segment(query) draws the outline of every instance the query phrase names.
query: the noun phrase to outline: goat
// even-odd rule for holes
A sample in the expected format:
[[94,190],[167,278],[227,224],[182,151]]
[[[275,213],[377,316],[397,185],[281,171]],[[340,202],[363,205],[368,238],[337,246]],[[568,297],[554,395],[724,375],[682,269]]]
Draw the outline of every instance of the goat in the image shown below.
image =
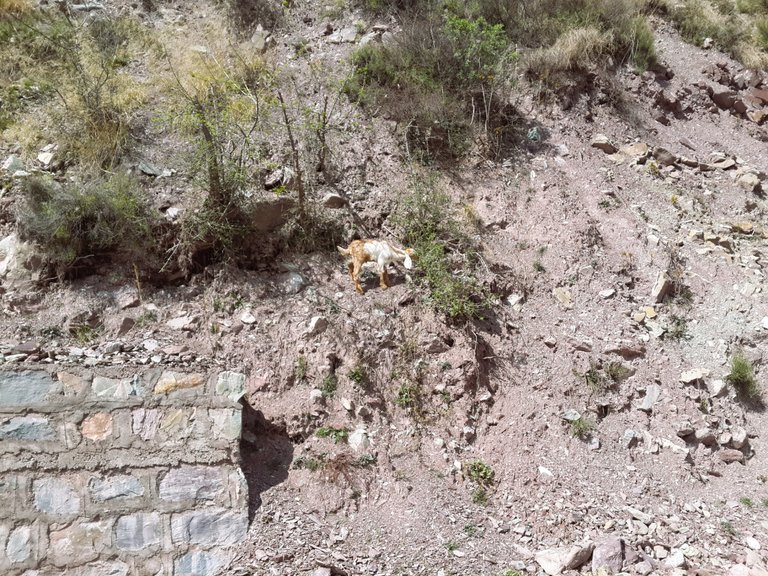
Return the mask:
[[359,276],[363,266],[367,262],[374,262],[377,266],[381,289],[389,288],[389,280],[386,268],[391,263],[401,261],[407,270],[412,268],[411,256],[414,252],[412,248],[401,249],[394,246],[385,240],[364,239],[366,240],[354,240],[347,249],[337,246],[338,251],[344,256],[351,256],[352,260],[348,264],[349,273],[354,283],[357,292],[363,295],[364,291],[360,283]]

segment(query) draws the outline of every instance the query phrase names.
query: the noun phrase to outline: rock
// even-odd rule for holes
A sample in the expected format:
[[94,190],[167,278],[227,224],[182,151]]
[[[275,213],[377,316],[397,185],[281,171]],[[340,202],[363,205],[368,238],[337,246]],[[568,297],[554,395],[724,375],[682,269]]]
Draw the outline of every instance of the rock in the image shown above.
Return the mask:
[[246,387],[246,375],[241,373],[229,371],[225,371],[218,375],[216,386],[216,393],[220,395],[228,397],[232,402],[237,402],[245,395]]
[[714,432],[708,428],[700,428],[695,431],[694,436],[697,442],[699,442],[706,446],[710,446],[716,444],[717,441]]
[[760,193],[762,189],[760,178],[754,172],[744,172],[736,176],[736,182],[743,188],[748,191],[756,193]]
[[638,443],[638,435],[634,430],[630,429],[626,429],[623,434],[621,442],[623,446],[627,449],[631,448]]
[[568,422],[572,422],[577,421],[581,419],[581,414],[577,411],[573,409],[568,409],[562,414],[562,418]]
[[618,150],[609,140],[606,135],[600,134],[596,134],[592,140],[590,145],[608,154],[615,154]]
[[686,560],[684,555],[682,551],[678,550],[673,550],[664,562],[664,567],[671,569],[682,568],[686,567]]
[[52,529],[50,535],[50,544],[48,558],[54,565],[61,566],[90,562],[96,559],[100,553],[107,550],[111,539],[112,521],[107,520],[92,522],[77,522],[65,528],[58,530]]
[[593,552],[591,565],[593,573],[598,573],[599,570],[604,570],[611,574],[621,572],[624,561],[624,542],[619,538],[614,537],[606,540],[596,546]]
[[677,428],[677,432],[676,433],[678,437],[683,438],[693,435],[695,431],[694,427],[688,422],[684,422],[679,424]]
[[255,323],[257,319],[256,318],[252,313],[250,310],[247,310],[241,315],[240,320],[241,322],[246,325],[251,325]]
[[357,429],[350,433],[348,439],[348,443],[354,451],[359,452],[359,451],[368,449],[370,446],[370,441],[366,430],[362,429]]
[[328,37],[328,41],[335,44],[346,43],[354,43],[357,38],[357,29],[354,27],[348,27],[344,29],[335,32]]
[[[24,563],[32,554],[32,531],[30,526],[19,526],[12,531],[5,545],[5,553],[8,559],[12,563]],[[1,545],[5,542],[0,542]]]
[[197,544],[205,546],[230,546],[240,543],[245,537],[248,525],[247,513],[220,509],[207,508],[175,514],[171,518],[172,541],[176,544],[182,543]]
[[745,429],[737,426],[731,429],[731,439],[730,443],[732,448],[740,450],[744,447],[747,442],[748,437],[747,433]]
[[551,576],[556,576],[567,570],[576,570],[588,562],[592,554],[594,546],[591,542],[583,545],[575,545],[568,548],[561,548],[545,550],[539,552],[535,554],[535,560],[542,568],[545,572]]
[[727,389],[727,385],[722,379],[718,379],[707,382],[707,386],[709,394],[714,397],[718,397],[722,395]]
[[717,88],[712,91],[710,96],[714,103],[721,109],[727,110],[733,107],[737,96],[736,92],[728,89],[721,89]]
[[185,315],[183,316],[177,317],[170,320],[165,324],[173,330],[178,330],[193,331],[196,327],[197,317],[189,315]]
[[120,498],[140,497],[144,495],[145,491],[144,487],[138,478],[131,475],[117,475],[101,478],[95,477],[91,478],[88,485],[90,494],[92,500],[98,502],[103,502]]
[[323,316],[316,316],[311,318],[309,322],[307,331],[304,333],[308,337],[317,336],[326,330],[329,325],[327,318]]
[[[295,207],[295,203],[291,198],[285,197],[282,197],[271,200],[267,200],[255,203],[252,210],[249,213],[253,215],[252,224],[255,229],[261,232],[271,232],[282,226],[287,221]],[[282,185],[283,173],[281,170],[280,175],[280,179],[276,185]]]
[[27,415],[12,418],[0,427],[0,440],[37,441],[50,441],[56,439],[56,434],[48,419],[37,415]]
[[5,286],[16,285],[22,285],[34,282],[40,279],[40,275],[44,263],[31,244],[20,240],[17,234],[13,233],[0,240],[0,280],[4,280]]
[[[646,347],[642,344],[635,344],[619,342],[605,349],[605,354],[615,354],[620,356],[625,359],[629,360],[635,358],[641,358],[646,356]],[[643,312],[643,319],[645,318],[645,314]]]
[[680,382],[687,385],[695,384],[702,381],[709,376],[710,372],[708,369],[698,368],[685,371],[680,376]]
[[99,412],[85,419],[81,426],[81,432],[84,437],[90,440],[97,441],[101,441],[112,435],[113,425],[112,414],[105,412]]
[[624,509],[635,519],[647,525],[651,524],[653,521],[653,516],[638,509],[627,505]]
[[154,513],[140,513],[122,516],[117,521],[115,532],[115,543],[118,549],[122,550],[137,551],[153,546],[159,545],[161,541],[161,529],[160,514]]
[[652,301],[655,303],[662,303],[667,294],[669,293],[672,287],[672,283],[671,279],[666,271],[660,272],[652,289],[651,294]]
[[42,513],[61,515],[76,515],[80,513],[81,509],[81,499],[76,490],[69,482],[60,478],[51,477],[33,481],[33,487],[35,508]]
[[10,175],[12,176],[18,171],[24,171],[24,165],[22,161],[17,156],[11,155],[4,161],[2,165],[2,169]]
[[557,345],[557,339],[551,336],[548,337],[544,339],[544,343],[547,347],[551,348],[555,348]]
[[205,377],[201,374],[184,374],[171,371],[167,371],[162,373],[155,386],[154,391],[155,394],[166,394],[176,390],[183,389],[192,388],[202,385]]
[[259,23],[251,38],[251,42],[255,51],[262,54],[266,52],[269,38],[270,38],[270,32],[263,29]]
[[574,336],[569,336],[567,339],[568,344],[571,346],[574,351],[591,352],[593,347],[593,344],[591,340],[587,338],[578,338]]
[[616,294],[616,290],[614,289],[607,289],[600,291],[598,294],[600,298],[604,299],[608,299],[612,297]]
[[661,392],[661,387],[655,384],[651,384],[646,387],[646,393],[641,405],[637,408],[642,411],[650,413],[652,410],[655,403],[657,402]]
[[306,280],[299,273],[293,272],[289,272],[280,276],[280,280],[283,290],[286,294],[298,294],[306,285]]
[[745,544],[752,550],[760,550],[761,546],[758,540],[751,536],[749,536],[744,539]]
[[653,151],[653,157],[657,160],[660,165],[665,166],[674,166],[677,162],[677,157],[673,154],[667,150],[661,147],[656,147]]
[[344,207],[349,203],[345,198],[338,194],[333,193],[329,193],[324,196],[322,201],[323,205],[327,208],[332,209],[339,209]]
[[221,473],[216,467],[196,466],[184,466],[172,469],[160,479],[158,492],[160,499],[175,502],[192,501],[197,502],[214,500],[225,491],[226,486]]
[[[225,553],[210,551],[199,551],[193,550],[177,557],[174,561],[173,576],[193,576],[215,574],[222,574],[221,570],[224,569],[229,562],[229,556]],[[236,569],[234,573],[239,573]]]
[[620,152],[625,155],[637,159],[642,158],[646,158],[650,150],[649,146],[644,143],[639,142],[636,143],[625,145],[620,148]]
[[744,454],[740,450],[732,449],[724,449],[719,452],[719,457],[724,463],[728,464],[736,462],[744,462]]
[[573,301],[571,293],[567,288],[557,287],[553,289],[552,293],[556,300],[566,309],[571,309],[573,306]]

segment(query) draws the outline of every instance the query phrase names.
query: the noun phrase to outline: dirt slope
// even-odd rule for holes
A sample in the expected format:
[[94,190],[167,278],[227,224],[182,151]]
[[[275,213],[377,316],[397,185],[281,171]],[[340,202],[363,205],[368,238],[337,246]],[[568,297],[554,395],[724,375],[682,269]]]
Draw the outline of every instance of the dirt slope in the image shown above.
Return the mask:
[[[701,573],[763,574],[768,566],[766,415],[761,408],[740,402],[731,386],[718,390],[736,350],[743,350],[764,387],[768,316],[763,268],[768,234],[764,188],[768,165],[767,128],[714,104],[706,87],[724,89],[702,71],[721,62],[734,76],[741,68],[724,55],[686,45],[665,23],[657,23],[657,48],[666,70],[642,75],[624,71],[611,92],[586,95],[567,109],[535,100],[524,83],[510,99],[542,137],[524,143],[509,163],[471,162],[440,178],[457,205],[470,205],[479,219],[484,263],[504,288],[491,316],[476,325],[450,326],[423,301],[426,294],[399,270],[387,292],[369,275],[364,296],[356,295],[338,254],[289,258],[252,272],[215,265],[185,285],[136,289],[122,276],[100,276],[30,292],[9,289],[3,293],[2,353],[8,362],[49,358],[62,364],[131,362],[186,366],[214,364],[248,372],[251,415],[243,436],[244,468],[251,490],[252,529],[228,574],[509,574],[552,567],[536,553],[555,548],[623,540],[619,563],[636,574],[677,569]],[[387,217],[408,181],[391,122],[350,111],[348,129],[336,137],[339,183],[315,190],[345,192],[367,230],[391,236]],[[331,43],[318,2],[297,8],[271,50],[301,77],[303,62],[288,58],[303,39],[315,61],[343,71],[353,43]],[[98,341],[81,345],[51,330],[90,310],[105,324]],[[336,31],[352,27],[360,14],[344,14],[333,21]],[[655,285],[664,272],[670,277],[667,294],[656,298]],[[601,134],[618,151],[610,154],[590,144]],[[485,481],[470,472],[477,461],[493,469]],[[33,339],[41,350],[19,354],[18,345]],[[622,115],[610,104],[618,94],[626,101]],[[330,428],[349,431],[337,444]],[[183,184],[171,192],[181,203]],[[139,307],[124,306],[141,295]]]

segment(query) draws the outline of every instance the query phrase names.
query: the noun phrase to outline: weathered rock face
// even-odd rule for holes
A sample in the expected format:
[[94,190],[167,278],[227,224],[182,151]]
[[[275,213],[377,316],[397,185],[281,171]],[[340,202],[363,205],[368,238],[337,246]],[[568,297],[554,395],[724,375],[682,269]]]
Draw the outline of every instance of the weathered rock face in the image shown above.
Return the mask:
[[65,573],[80,576],[100,576],[210,574],[228,563],[235,545],[243,540],[247,531],[247,487],[238,463],[241,426],[239,399],[245,391],[246,375],[227,371],[213,376],[151,370],[136,375],[117,372],[97,374],[29,370],[0,372],[0,575],[17,576],[39,569],[41,574]]

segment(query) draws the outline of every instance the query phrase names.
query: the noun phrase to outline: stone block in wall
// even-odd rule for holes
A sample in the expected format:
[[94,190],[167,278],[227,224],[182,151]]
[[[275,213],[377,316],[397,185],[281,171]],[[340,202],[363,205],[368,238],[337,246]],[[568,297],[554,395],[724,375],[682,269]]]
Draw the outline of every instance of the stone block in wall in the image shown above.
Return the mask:
[[112,526],[114,521],[110,519],[91,522],[77,522],[60,530],[51,530],[49,536],[50,544],[48,552],[48,559],[55,565],[59,567],[82,565],[97,559],[99,554],[112,548]]
[[159,427],[162,415],[161,411],[157,409],[148,409],[140,408],[132,411],[132,430],[133,434],[138,436],[145,441],[152,440],[155,436]]
[[137,513],[123,516],[118,519],[115,530],[117,548],[130,551],[137,551],[161,544],[161,530],[160,515],[156,513]]
[[230,441],[239,439],[241,434],[242,421],[241,420],[242,415],[240,409],[228,408],[223,409],[209,409],[209,415],[213,423],[213,432],[216,437],[225,439]]
[[194,423],[189,420],[195,410],[182,408],[177,409],[171,408],[161,418],[159,429],[162,434],[162,440],[170,443],[182,441],[189,437],[192,432]]
[[160,478],[158,492],[161,499],[174,502],[214,500],[225,492],[225,485],[219,467],[189,466],[184,466],[171,470]]
[[66,576],[128,576],[129,572],[129,566],[124,562],[118,560],[116,561],[96,562],[83,566],[77,568],[71,569],[66,572]]
[[233,511],[226,509],[209,508],[189,511],[173,515],[171,521],[172,540],[174,544],[184,543],[195,544],[207,547],[220,546],[229,546],[239,543],[245,538],[248,523],[246,513]]
[[198,551],[190,551],[175,559],[173,576],[208,576],[225,567],[229,560],[229,556],[226,552]]
[[160,377],[155,385],[154,390],[154,394],[167,394],[173,391],[198,387],[204,383],[205,379],[203,375],[195,373],[191,374],[186,374],[170,371],[165,371]]
[[145,489],[139,478],[133,475],[125,474],[101,477],[92,477],[89,481],[88,486],[91,500],[95,502],[104,502],[118,499],[122,500],[132,498],[141,497],[145,494]]
[[0,440],[31,441],[51,441],[55,440],[57,435],[55,430],[51,423],[49,418],[37,415],[28,415],[10,418],[0,426]]
[[80,514],[82,501],[79,494],[75,486],[70,481],[56,477],[49,477],[36,480],[33,483],[34,505],[35,509],[43,513],[62,516],[74,516]]
[[45,556],[48,543],[47,538],[47,525],[37,521],[32,523],[17,525],[11,529],[11,525],[0,526],[0,559],[0,566],[4,565],[19,568],[35,565],[41,557]]
[[110,378],[99,376],[94,376],[91,386],[91,393],[96,397],[108,400],[124,400],[131,396],[140,396],[143,390],[141,377],[135,374],[133,377],[120,379]]
[[245,394],[246,376],[241,373],[226,371],[219,374],[218,376],[215,390],[217,394],[227,397],[234,402],[239,401],[241,397]]
[[57,380],[61,383],[63,390],[62,389],[64,395],[69,397],[81,395],[87,387],[89,383],[87,379],[81,376],[67,372],[61,371],[57,373]]
[[17,407],[31,405],[44,402],[49,396],[60,393],[61,387],[59,383],[54,381],[46,371],[24,371],[20,372],[8,371],[0,371],[0,406]]
[[107,412],[98,412],[84,419],[80,429],[82,436],[87,439],[96,442],[105,440],[112,435],[113,429],[113,419],[111,414]]

